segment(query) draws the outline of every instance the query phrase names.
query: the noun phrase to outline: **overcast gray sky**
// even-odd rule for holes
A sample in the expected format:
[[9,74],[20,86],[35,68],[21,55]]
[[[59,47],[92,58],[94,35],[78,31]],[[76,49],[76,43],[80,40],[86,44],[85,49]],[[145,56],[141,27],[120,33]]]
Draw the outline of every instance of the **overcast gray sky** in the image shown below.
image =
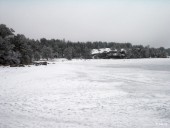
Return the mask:
[[37,39],[44,37],[48,39],[54,38],[57,39],[61,39],[65,38],[66,40],[75,41],[97,41],[130,42],[133,44],[139,44],[148,45],[156,47],[164,46],[165,47],[170,47],[170,0],[0,0],[0,24],[6,24],[7,26],[12,28],[18,33],[24,34],[27,37]]

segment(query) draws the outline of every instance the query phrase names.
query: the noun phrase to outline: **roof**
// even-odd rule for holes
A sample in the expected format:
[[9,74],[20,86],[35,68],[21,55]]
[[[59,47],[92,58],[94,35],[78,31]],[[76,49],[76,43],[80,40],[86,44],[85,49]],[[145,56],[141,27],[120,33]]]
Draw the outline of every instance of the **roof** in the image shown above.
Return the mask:
[[109,48],[103,48],[99,49],[92,49],[92,52],[90,53],[95,54],[107,52],[110,52],[112,50]]
[[105,53],[112,52],[117,52],[117,49],[113,50],[112,50],[109,48],[102,48],[100,49],[92,49],[91,55],[92,54],[97,54],[107,52]]

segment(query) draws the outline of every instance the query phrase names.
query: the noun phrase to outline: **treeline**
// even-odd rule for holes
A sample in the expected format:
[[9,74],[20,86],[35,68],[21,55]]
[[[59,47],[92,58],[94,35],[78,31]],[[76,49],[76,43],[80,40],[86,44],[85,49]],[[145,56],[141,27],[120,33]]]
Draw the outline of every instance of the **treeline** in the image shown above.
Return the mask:
[[37,61],[41,59],[46,59],[61,58],[65,58],[70,59],[74,58],[91,59],[91,50],[93,49],[108,48],[115,49],[119,50],[124,49],[126,50],[126,58],[147,58],[151,57],[155,58],[157,57],[161,58],[163,57],[167,57],[167,53],[170,53],[169,50],[162,47],[160,48],[151,48],[148,46],[145,47],[141,45],[133,45],[130,43],[125,43],[103,42],[72,42],[63,40],[55,39],[48,40],[44,38],[37,40],[27,38],[23,35],[20,34],[14,35],[14,30],[9,28],[6,25],[2,24],[0,26],[0,64],[2,65],[23,64],[29,64],[36,60]]

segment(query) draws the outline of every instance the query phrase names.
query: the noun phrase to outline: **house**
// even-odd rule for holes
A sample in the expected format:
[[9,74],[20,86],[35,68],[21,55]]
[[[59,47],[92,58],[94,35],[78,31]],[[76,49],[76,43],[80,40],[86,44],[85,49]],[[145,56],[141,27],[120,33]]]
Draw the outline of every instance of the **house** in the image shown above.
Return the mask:
[[119,50],[116,49],[112,50],[109,48],[103,48],[99,49],[93,49],[91,53],[93,59],[103,59],[118,58],[125,58],[126,56],[126,50],[123,49]]

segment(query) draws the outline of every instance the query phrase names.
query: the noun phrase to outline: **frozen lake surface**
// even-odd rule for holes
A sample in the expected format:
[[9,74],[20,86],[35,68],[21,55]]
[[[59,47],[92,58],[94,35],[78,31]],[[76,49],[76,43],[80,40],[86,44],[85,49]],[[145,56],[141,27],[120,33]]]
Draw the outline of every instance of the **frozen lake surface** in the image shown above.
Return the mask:
[[132,59],[130,60],[81,60],[65,61],[63,62],[59,61],[54,64],[50,64],[47,66],[37,66],[15,68],[5,67],[0,67],[0,128],[170,128],[170,59]]

